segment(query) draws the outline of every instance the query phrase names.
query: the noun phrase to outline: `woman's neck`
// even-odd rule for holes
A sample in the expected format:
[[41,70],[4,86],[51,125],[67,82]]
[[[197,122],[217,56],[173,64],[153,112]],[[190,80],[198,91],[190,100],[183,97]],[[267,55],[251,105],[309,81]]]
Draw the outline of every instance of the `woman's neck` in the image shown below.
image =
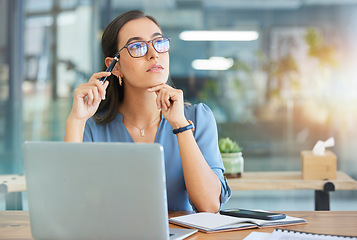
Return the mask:
[[157,118],[160,113],[161,115],[161,110],[157,108],[156,101],[156,94],[148,92],[144,90],[140,92],[136,89],[135,91],[125,91],[123,100],[119,107],[119,111],[123,116],[125,118],[131,122],[140,126],[144,126],[150,122],[154,119]]

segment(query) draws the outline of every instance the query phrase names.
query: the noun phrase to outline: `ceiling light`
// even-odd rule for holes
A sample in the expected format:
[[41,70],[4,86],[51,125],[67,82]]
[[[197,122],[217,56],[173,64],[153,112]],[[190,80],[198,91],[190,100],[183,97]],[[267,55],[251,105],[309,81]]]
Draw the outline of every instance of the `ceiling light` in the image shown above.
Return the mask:
[[208,59],[197,59],[192,62],[192,67],[197,70],[226,70],[232,67],[234,63],[234,61],[232,58],[216,57],[212,57]]
[[182,40],[187,41],[250,41],[257,40],[259,37],[259,33],[255,31],[185,31],[181,33],[180,34],[179,36]]

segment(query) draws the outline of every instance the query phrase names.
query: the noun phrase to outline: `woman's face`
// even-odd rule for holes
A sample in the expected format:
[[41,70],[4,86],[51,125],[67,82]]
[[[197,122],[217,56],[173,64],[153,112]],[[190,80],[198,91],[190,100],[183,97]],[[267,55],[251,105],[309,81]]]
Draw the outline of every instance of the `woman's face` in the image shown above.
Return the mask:
[[[130,56],[127,49],[123,49],[120,53],[119,64],[117,64],[120,76],[123,77],[126,86],[130,85],[134,87],[147,88],[155,86],[167,82],[169,71],[169,56],[168,52],[164,53],[158,53],[153,47],[152,43],[148,43],[148,51],[145,56],[138,58],[134,58]],[[126,23],[121,29],[118,34],[119,40],[118,49],[120,49],[126,45],[136,41],[149,41],[162,36],[160,28],[152,21],[145,17],[138,19],[132,20]]]

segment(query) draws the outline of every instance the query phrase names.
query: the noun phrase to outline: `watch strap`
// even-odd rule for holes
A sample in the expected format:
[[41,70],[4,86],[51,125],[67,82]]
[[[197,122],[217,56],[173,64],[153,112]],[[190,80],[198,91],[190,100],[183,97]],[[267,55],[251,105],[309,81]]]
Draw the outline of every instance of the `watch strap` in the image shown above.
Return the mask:
[[189,122],[189,126],[188,124],[187,126],[176,129],[173,130],[173,133],[176,134],[192,129],[193,132],[194,130],[194,125],[192,121],[191,120],[187,121]]

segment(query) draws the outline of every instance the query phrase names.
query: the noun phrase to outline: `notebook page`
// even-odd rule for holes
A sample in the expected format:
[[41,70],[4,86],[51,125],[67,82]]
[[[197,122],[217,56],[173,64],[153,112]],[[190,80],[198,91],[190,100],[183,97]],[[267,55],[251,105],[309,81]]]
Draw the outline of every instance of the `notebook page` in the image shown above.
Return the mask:
[[241,219],[236,218],[217,214],[209,213],[202,212],[202,213],[191,214],[178,217],[171,218],[170,221],[185,224],[189,226],[203,228],[207,230],[221,228],[235,224],[240,225],[237,223],[242,222]]

